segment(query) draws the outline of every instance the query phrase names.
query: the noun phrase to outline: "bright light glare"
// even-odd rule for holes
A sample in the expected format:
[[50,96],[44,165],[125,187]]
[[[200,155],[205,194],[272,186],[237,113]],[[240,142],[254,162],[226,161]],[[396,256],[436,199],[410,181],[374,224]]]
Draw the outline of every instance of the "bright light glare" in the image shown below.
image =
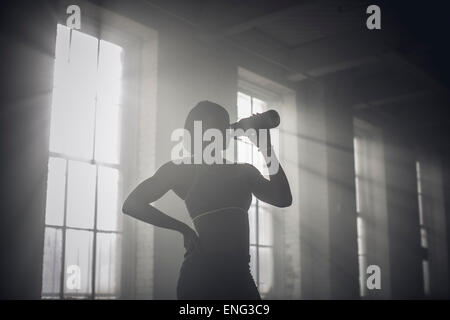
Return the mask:
[[116,45],[103,40],[99,41],[95,38],[75,30],[70,31],[67,27],[58,24],[57,35],[56,54],[51,127],[50,144],[50,151],[84,159],[92,159],[95,152],[95,159],[104,162],[119,164],[120,140],[120,110],[122,79],[122,48]]

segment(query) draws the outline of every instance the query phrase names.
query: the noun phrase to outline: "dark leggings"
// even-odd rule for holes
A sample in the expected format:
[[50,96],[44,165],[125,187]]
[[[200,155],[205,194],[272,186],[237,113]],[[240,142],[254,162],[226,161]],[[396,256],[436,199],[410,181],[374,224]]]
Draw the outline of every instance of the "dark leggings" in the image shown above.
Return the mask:
[[244,260],[238,263],[227,260],[223,258],[219,259],[211,255],[195,251],[186,256],[181,268],[177,286],[177,298],[180,300],[260,300],[261,298],[250,271],[249,263]]

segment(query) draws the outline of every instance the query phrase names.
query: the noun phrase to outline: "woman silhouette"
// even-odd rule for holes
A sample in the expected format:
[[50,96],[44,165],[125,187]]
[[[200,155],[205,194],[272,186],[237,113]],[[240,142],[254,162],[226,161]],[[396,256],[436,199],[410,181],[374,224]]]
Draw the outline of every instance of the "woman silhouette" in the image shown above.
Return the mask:
[[[178,231],[183,235],[186,251],[184,261],[181,268],[177,286],[177,299],[261,299],[250,270],[248,210],[250,206],[253,194],[260,200],[278,207],[290,206],[292,199],[289,185],[283,169],[279,165],[277,172],[270,174],[270,180],[265,179],[256,168],[249,164],[230,163],[224,160],[222,164],[193,164],[169,162],[160,167],[154,175],[141,183],[133,190],[124,203],[123,212],[133,217],[156,226]],[[185,128],[193,138],[194,121],[202,121],[202,131],[213,128],[221,131],[224,138],[230,126],[229,114],[224,108],[217,104],[207,101],[202,101],[191,110],[185,122]],[[159,199],[169,190],[173,190],[185,203],[196,230],[191,229],[188,225],[169,216],[149,204]],[[261,151],[267,161],[278,161],[273,153],[269,159],[266,153],[272,147],[268,144],[269,148]],[[255,145],[258,139],[254,136],[248,136]],[[224,150],[228,144],[224,140]],[[189,143],[185,146],[189,149]]]

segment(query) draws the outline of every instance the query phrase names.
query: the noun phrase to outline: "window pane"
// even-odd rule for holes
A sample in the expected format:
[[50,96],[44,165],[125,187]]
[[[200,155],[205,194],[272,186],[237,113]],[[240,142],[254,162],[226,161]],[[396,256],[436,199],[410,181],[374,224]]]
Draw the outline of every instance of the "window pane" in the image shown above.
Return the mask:
[[273,285],[273,271],[274,267],[273,254],[273,248],[259,248],[259,266],[260,270],[259,277],[259,288],[261,295],[269,292]]
[[364,236],[364,229],[363,220],[359,215],[357,218],[357,234],[360,236]]
[[93,228],[94,220],[95,192],[96,169],[94,165],[89,164],[76,161],[69,161],[68,182],[67,209],[67,225],[72,227],[87,228]]
[[367,263],[366,256],[364,255],[359,255],[358,259],[359,261],[359,270],[360,290],[360,294],[361,296],[365,296],[366,294],[366,277]]
[[250,246],[250,256],[251,254],[250,265],[251,273],[256,283],[257,279],[257,260],[256,247],[254,246]]
[[360,183],[359,178],[357,175],[355,178],[355,186],[356,204],[356,209],[357,213],[361,213],[360,195],[361,190],[360,189]]
[[252,208],[253,206],[257,206],[257,204],[261,204],[261,201],[258,199],[252,194],[252,199],[251,204]]
[[258,221],[259,225],[259,232],[258,236],[259,238],[259,244],[262,245],[273,245],[273,234],[272,221],[272,217],[271,213],[267,210],[260,206],[259,209]]
[[114,164],[119,164],[120,144],[120,130],[121,110],[119,106],[113,106],[100,104],[97,105],[96,124],[96,128],[95,159],[98,161]]
[[72,38],[70,48],[70,72],[68,75],[67,82],[70,88],[78,93],[83,95],[88,98],[94,99],[96,94],[97,88],[96,84],[97,80],[97,65],[98,45],[98,41],[96,38],[72,29]]
[[97,228],[103,230],[118,230],[118,187],[119,173],[117,169],[99,166],[98,171],[98,196],[97,219]]
[[120,261],[119,258],[120,239],[118,235],[113,233],[108,234],[102,233],[98,233],[97,236],[96,270],[96,294],[116,294],[120,283],[119,278]]
[[[54,88],[52,96],[51,118],[50,131],[50,141],[49,150],[53,152],[61,153],[65,153],[66,129],[67,115],[65,111],[64,98],[60,90]],[[58,67],[56,64],[56,69],[55,73],[57,73]]]
[[57,35],[55,53],[55,57],[54,82],[54,86],[58,86],[62,85],[62,81],[64,80],[64,75],[68,68],[69,60],[70,38],[70,29],[64,25],[58,24],[57,27]]
[[416,161],[416,168],[417,184],[417,190],[418,194],[420,194],[422,193],[421,186],[421,177],[420,162],[418,161]]
[[425,295],[429,295],[430,293],[430,276],[429,267],[429,263],[427,260],[423,260],[422,263],[423,275],[424,293]]
[[367,253],[366,242],[365,226],[364,223],[363,219],[361,217],[357,217],[357,232],[358,250],[358,254],[362,255]]
[[70,87],[59,87],[54,89],[53,94],[51,124],[50,150],[54,152],[61,153],[86,159],[92,158],[93,147],[95,107],[93,98],[88,98],[75,89]]
[[97,105],[96,142],[96,147],[95,156],[96,160],[115,164],[119,164],[120,140],[120,132],[121,110],[118,105],[121,97],[121,86],[122,64],[121,58],[122,48],[111,43],[102,40],[100,41],[99,64],[99,87]]
[[122,77],[122,53],[123,49],[119,46],[110,42],[104,40],[100,40],[99,65],[99,71],[101,75],[110,79],[118,79]]
[[50,227],[45,228],[44,252],[43,263],[43,282],[42,293],[43,297],[59,297],[60,288],[62,252],[62,230]]
[[359,138],[355,137],[353,138],[354,150],[354,159],[355,175],[360,175],[360,167],[359,160],[360,156],[359,143]]
[[[91,271],[92,267],[92,253],[93,233],[88,231],[74,230],[68,229],[66,235],[66,246],[65,269],[66,270],[65,277],[65,297],[85,297],[91,294],[91,279],[92,275]],[[80,272],[67,272],[69,266],[76,266],[73,270],[77,270]]]
[[65,186],[65,182],[66,160],[59,158],[49,157],[49,167],[47,187],[46,214],[46,218],[45,220],[46,224],[57,225],[61,226],[63,224],[64,212]]
[[270,130],[271,139],[271,143],[273,147],[273,151],[274,151],[277,158],[279,158],[280,142],[280,137],[279,128],[275,128]]
[[423,199],[422,194],[419,194],[418,197],[419,221],[420,225],[423,226],[424,224],[424,218],[423,203]]
[[239,120],[243,118],[248,117],[252,114],[251,111],[251,100],[250,96],[247,95],[240,92],[238,92],[238,97],[237,104],[238,102],[237,114],[238,120]]
[[109,106],[120,104],[121,92],[122,61],[121,59],[122,48],[116,45],[100,39],[99,64],[99,88],[98,97],[100,103]]
[[253,103],[252,114],[261,113],[267,110],[267,106],[265,102],[256,98],[251,98],[253,99]]
[[249,210],[248,212],[249,218],[250,238],[250,244],[256,244],[256,210],[255,205],[252,205]]
[[65,154],[86,159],[91,159],[93,154],[94,136],[94,130],[95,108],[94,100],[86,99],[81,95],[76,97],[72,95],[67,95],[66,103],[67,109],[65,110],[67,117],[66,127],[65,146],[64,152]]
[[97,45],[98,41],[94,38],[74,30],[72,32],[72,39],[68,49],[67,43],[70,32],[62,26],[58,27],[56,60],[55,65],[55,87],[53,91],[50,147],[51,151],[88,159],[92,157],[94,118],[94,105],[96,89],[97,61]]
[[264,158],[261,152],[255,147],[257,146],[252,146],[253,158],[253,165],[259,170],[262,175],[268,176],[268,171],[266,163]]
[[421,235],[421,246],[424,248],[428,248],[427,233],[426,229],[422,227],[421,227],[420,231]]

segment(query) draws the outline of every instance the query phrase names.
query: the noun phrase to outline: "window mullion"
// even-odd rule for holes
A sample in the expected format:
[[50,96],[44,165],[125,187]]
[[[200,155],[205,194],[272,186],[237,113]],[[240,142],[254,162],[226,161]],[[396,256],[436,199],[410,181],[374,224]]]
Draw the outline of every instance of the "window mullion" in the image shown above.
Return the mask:
[[93,239],[93,248],[92,277],[91,282],[92,280],[92,298],[95,298],[95,293],[96,271],[96,258],[97,236],[97,218],[98,196],[98,165],[96,165],[96,175],[95,188],[94,209],[94,218]]
[[[99,165],[95,164],[96,171],[95,186],[94,209],[93,246],[92,259],[92,273],[91,286],[92,291],[91,295],[93,300],[95,297],[96,271],[97,232],[97,222],[98,200],[98,193]],[[92,157],[92,161],[95,163],[96,140],[97,132],[97,123],[98,101],[98,87],[95,92],[94,113],[94,129]],[[100,41],[97,41],[97,75],[99,71],[100,45]]]
[[64,288],[65,266],[65,260],[66,238],[66,232],[67,210],[67,206],[68,184],[68,178],[69,162],[70,161],[66,160],[65,175],[65,182],[64,205],[63,222],[62,233],[62,241],[61,260],[61,264],[60,287],[60,298],[63,299],[64,297]]

